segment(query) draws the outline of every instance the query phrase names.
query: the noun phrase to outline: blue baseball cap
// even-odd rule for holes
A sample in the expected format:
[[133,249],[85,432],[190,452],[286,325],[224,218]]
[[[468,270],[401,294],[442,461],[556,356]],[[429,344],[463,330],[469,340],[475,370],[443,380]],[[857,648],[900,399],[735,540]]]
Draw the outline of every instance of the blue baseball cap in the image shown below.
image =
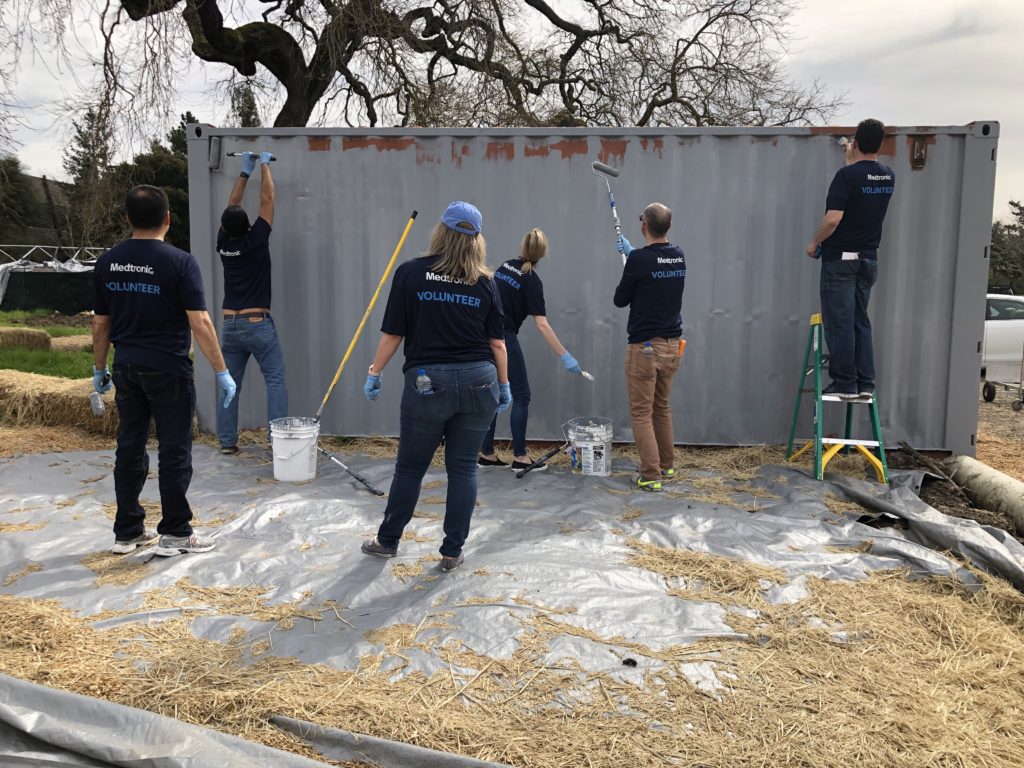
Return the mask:
[[482,216],[479,210],[472,204],[461,201],[453,201],[447,208],[441,218],[441,222],[450,229],[463,234],[472,235],[480,234],[482,229]]

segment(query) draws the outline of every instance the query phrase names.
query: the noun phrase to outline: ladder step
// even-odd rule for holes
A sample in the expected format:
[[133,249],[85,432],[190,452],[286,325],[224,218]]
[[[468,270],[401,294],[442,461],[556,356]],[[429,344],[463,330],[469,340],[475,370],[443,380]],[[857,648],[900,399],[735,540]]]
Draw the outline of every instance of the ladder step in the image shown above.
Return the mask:
[[879,447],[879,441],[869,440],[848,439],[832,438],[826,438],[822,437],[822,444],[841,445],[852,445],[850,446],[860,445],[866,447]]
[[[874,403],[874,397],[869,398],[845,399],[838,395],[834,394],[822,394],[822,401],[839,402],[850,404],[870,405]],[[812,393],[815,390],[811,390]]]

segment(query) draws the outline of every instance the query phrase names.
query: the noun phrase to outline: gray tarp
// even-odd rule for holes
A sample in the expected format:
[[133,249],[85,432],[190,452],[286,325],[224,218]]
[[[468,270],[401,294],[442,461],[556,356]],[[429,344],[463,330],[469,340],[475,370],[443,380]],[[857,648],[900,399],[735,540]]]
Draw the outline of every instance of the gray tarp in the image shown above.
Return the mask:
[[[218,548],[209,554],[161,560],[135,587],[95,586],[95,574],[79,562],[85,555],[109,547],[113,537],[101,505],[113,503],[112,453],[75,453],[24,457],[0,463],[0,520],[6,523],[46,522],[42,530],[0,533],[0,580],[34,562],[43,566],[2,591],[33,598],[55,598],[83,615],[140,605],[144,591],[169,587],[186,575],[198,585],[266,587],[270,603],[299,600],[307,590],[309,607],[332,599],[344,607],[341,621],[328,611],[316,622],[296,617],[292,630],[244,617],[204,613],[191,622],[196,635],[225,642],[234,627],[243,626],[252,637],[272,635],[274,654],[353,670],[361,656],[382,650],[364,637],[367,631],[400,623],[418,624],[433,611],[453,611],[443,637],[455,637],[482,654],[505,659],[514,651],[521,624],[511,615],[529,616],[535,603],[576,611],[561,618],[606,637],[620,636],[657,648],[707,637],[735,635],[721,606],[669,596],[661,576],[626,564],[627,538],[741,558],[784,569],[791,583],[768,591],[768,599],[783,603],[801,598],[806,576],[856,580],[878,569],[907,568],[913,575],[950,574],[973,578],[937,550],[953,550],[1024,588],[1024,546],[1002,532],[941,514],[921,502],[914,493],[920,475],[897,473],[891,488],[840,476],[821,484],[794,467],[765,467],[754,483],[782,499],[738,493],[736,507],[696,502],[684,481],[658,496],[629,490],[629,472],[618,471],[609,478],[571,476],[559,467],[517,481],[508,470],[481,471],[479,498],[463,569],[440,577],[430,562],[423,574],[402,582],[389,570],[392,563],[413,563],[436,552],[441,536],[443,472],[431,468],[419,507],[433,517],[415,517],[409,527],[427,541],[404,542],[396,562],[367,558],[358,551],[360,540],[373,534],[385,506],[332,465],[321,460],[319,478],[308,484],[274,483],[267,451],[258,450],[227,458],[205,445],[195,449],[195,476],[190,497],[200,519],[225,518],[217,529],[198,529],[217,538]],[[608,644],[565,635],[551,644],[551,660],[570,656],[590,671],[610,673],[638,683],[657,660],[640,658],[637,669],[625,668]],[[360,741],[352,755],[369,744],[383,766],[401,766],[408,747],[322,731],[318,741],[335,749]],[[394,467],[390,461],[346,457],[353,467],[386,489]],[[830,491],[854,496],[870,513],[845,516],[829,512],[823,500]],[[413,650],[403,672],[448,670],[447,664],[428,651]],[[688,673],[695,685],[710,691],[719,686],[713,666],[695,665]],[[96,623],[98,627],[159,618],[173,612],[137,613]],[[39,709],[69,723],[84,716],[76,706]],[[141,728],[130,743],[119,746],[145,754],[153,746]],[[888,515],[906,520],[907,529],[866,524]],[[154,479],[143,490],[144,501],[158,498]],[[471,598],[498,597],[488,604],[468,604]],[[97,759],[112,761],[113,753],[101,749]],[[108,706],[89,700],[92,711]],[[225,764],[199,760],[191,766]],[[855,549],[869,540],[870,552]],[[626,505],[640,514],[622,515]]]

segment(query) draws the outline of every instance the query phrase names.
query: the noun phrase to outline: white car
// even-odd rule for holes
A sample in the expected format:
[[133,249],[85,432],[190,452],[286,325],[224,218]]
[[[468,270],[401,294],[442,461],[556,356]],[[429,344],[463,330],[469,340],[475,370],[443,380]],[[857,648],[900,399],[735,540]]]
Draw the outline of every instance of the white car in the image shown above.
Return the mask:
[[[989,382],[1011,383],[1020,381],[1022,355],[1024,355],[1024,296],[987,294],[986,315],[983,348],[983,363],[982,376]],[[991,401],[995,396],[995,387],[986,384],[984,395],[985,401]]]

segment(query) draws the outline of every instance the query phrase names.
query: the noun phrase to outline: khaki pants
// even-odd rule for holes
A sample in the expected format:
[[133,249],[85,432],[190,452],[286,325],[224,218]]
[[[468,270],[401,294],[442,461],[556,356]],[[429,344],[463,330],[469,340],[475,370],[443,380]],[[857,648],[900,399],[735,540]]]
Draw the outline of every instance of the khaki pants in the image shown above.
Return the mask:
[[680,364],[680,339],[666,339],[657,337],[649,341],[655,355],[644,355],[644,343],[628,344],[625,359],[625,371],[634,439],[640,458],[640,473],[644,480],[660,479],[660,470],[672,468],[674,461],[673,434],[671,411],[669,400],[673,378]]

